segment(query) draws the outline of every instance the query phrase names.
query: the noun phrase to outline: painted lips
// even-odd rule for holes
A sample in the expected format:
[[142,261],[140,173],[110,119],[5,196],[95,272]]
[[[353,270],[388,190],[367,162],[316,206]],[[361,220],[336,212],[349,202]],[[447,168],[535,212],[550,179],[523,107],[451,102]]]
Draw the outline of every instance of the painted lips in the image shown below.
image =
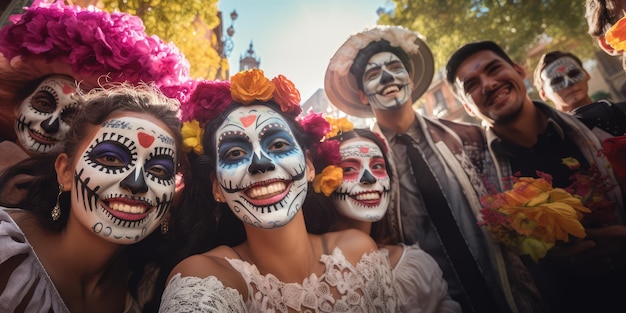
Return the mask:
[[131,200],[123,198],[113,198],[111,199],[107,199],[104,206],[103,206],[109,213],[117,218],[128,221],[136,221],[144,219],[151,211],[151,207],[147,203],[143,201]]
[[257,183],[247,188],[244,193],[247,197],[249,202],[255,206],[259,206],[259,207],[271,205],[280,202],[288,193],[290,189],[292,182],[288,181],[273,181],[269,182],[263,182]]

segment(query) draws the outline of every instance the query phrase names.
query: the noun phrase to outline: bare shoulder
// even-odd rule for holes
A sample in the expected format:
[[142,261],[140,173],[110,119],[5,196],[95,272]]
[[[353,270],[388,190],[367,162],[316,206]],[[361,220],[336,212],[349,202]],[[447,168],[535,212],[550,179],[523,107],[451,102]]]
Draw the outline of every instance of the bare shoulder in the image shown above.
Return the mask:
[[379,249],[373,239],[368,235],[359,230],[353,229],[348,229],[340,231],[327,233],[326,235],[328,246],[331,252],[336,247],[340,249],[348,261],[353,264],[357,264],[364,254],[366,254]]
[[237,254],[229,246],[221,246],[204,253],[195,255],[188,257],[176,265],[170,273],[167,281],[171,280],[177,273],[184,277],[191,277],[206,278],[212,276],[218,279],[227,287],[234,288],[241,291],[246,290],[245,286],[245,282],[240,274],[228,262],[225,258],[238,258]]

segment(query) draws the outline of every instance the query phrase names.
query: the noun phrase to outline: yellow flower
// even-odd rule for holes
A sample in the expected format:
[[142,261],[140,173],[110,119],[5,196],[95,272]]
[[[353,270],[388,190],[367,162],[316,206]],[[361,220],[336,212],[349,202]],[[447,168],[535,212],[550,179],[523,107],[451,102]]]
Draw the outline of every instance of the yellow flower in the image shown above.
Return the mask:
[[569,169],[575,170],[580,168],[580,163],[576,158],[570,157],[566,157],[568,158],[562,158],[562,164],[566,165]]
[[243,71],[236,74],[231,77],[231,84],[230,89],[233,100],[244,104],[248,104],[256,100],[265,102],[272,99],[275,86],[273,82],[264,76],[264,71],[257,69],[250,69],[252,70]]
[[522,239],[519,245],[519,253],[523,255],[529,255],[536,264],[541,258],[545,257],[549,249],[551,249],[554,245],[554,243],[549,243],[529,237],[527,237]]
[[337,119],[330,117],[326,117],[326,119],[330,124],[330,131],[324,136],[327,138],[331,138],[336,136],[341,133],[353,130],[354,128],[353,124],[346,118],[341,118]]
[[325,196],[330,196],[334,191],[341,183],[343,178],[343,169],[340,167],[332,165],[328,165],[320,174],[316,175],[313,185],[314,191],[318,193],[323,192]]
[[199,126],[199,122],[196,120],[191,120],[193,121],[183,123],[182,129],[181,131],[183,139],[183,151],[187,153],[193,150],[198,156],[203,153],[202,139],[203,135],[203,129]]

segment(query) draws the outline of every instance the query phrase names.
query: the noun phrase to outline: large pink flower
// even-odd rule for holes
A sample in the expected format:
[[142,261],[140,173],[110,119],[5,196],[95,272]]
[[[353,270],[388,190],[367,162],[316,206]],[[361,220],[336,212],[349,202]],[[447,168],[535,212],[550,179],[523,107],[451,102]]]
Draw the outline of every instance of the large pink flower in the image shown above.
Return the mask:
[[230,81],[200,81],[197,85],[190,98],[189,103],[184,105],[193,107],[192,112],[192,117],[200,122],[201,125],[215,118],[220,113],[226,109],[232,102],[230,90]]
[[314,142],[319,142],[330,129],[330,123],[323,117],[322,113],[316,113],[311,110],[309,110],[306,116],[298,119],[298,121],[303,128],[306,134],[308,134]]

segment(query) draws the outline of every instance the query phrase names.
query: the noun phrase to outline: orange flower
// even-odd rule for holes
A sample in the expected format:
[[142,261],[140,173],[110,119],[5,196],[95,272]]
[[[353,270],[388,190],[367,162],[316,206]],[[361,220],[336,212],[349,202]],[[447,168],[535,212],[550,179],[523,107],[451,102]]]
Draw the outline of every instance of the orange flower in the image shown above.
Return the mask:
[[622,51],[626,50],[626,16],[618,21],[606,32],[605,37],[606,42],[616,51]]
[[[521,177],[515,182],[513,189],[500,194],[483,196],[480,201],[485,207],[482,211],[485,225],[492,231],[495,239],[505,244],[522,255],[530,255],[532,259],[536,261],[540,258],[544,257],[548,250],[558,241],[568,242],[571,236],[582,238],[586,236],[585,230],[582,224],[583,212],[588,213],[592,212],[579,199],[561,188],[553,188],[550,178],[541,178]],[[509,229],[520,239],[515,241],[506,233],[505,229]]]
[[276,103],[280,105],[281,111],[289,113],[296,112],[298,115],[301,111],[300,104],[301,99],[300,94],[293,83],[284,76],[283,75],[279,75],[272,80],[276,88],[273,95]]
[[250,70],[240,72],[231,77],[231,84],[230,89],[233,100],[244,104],[248,104],[256,100],[267,102],[272,99],[275,88],[274,83],[264,76],[264,71],[257,69],[252,69]]
[[323,192],[326,197],[330,196],[334,191],[341,183],[343,178],[343,169],[340,167],[334,165],[330,165],[323,169],[322,173],[318,174],[315,178],[313,183],[314,191],[318,193]]

